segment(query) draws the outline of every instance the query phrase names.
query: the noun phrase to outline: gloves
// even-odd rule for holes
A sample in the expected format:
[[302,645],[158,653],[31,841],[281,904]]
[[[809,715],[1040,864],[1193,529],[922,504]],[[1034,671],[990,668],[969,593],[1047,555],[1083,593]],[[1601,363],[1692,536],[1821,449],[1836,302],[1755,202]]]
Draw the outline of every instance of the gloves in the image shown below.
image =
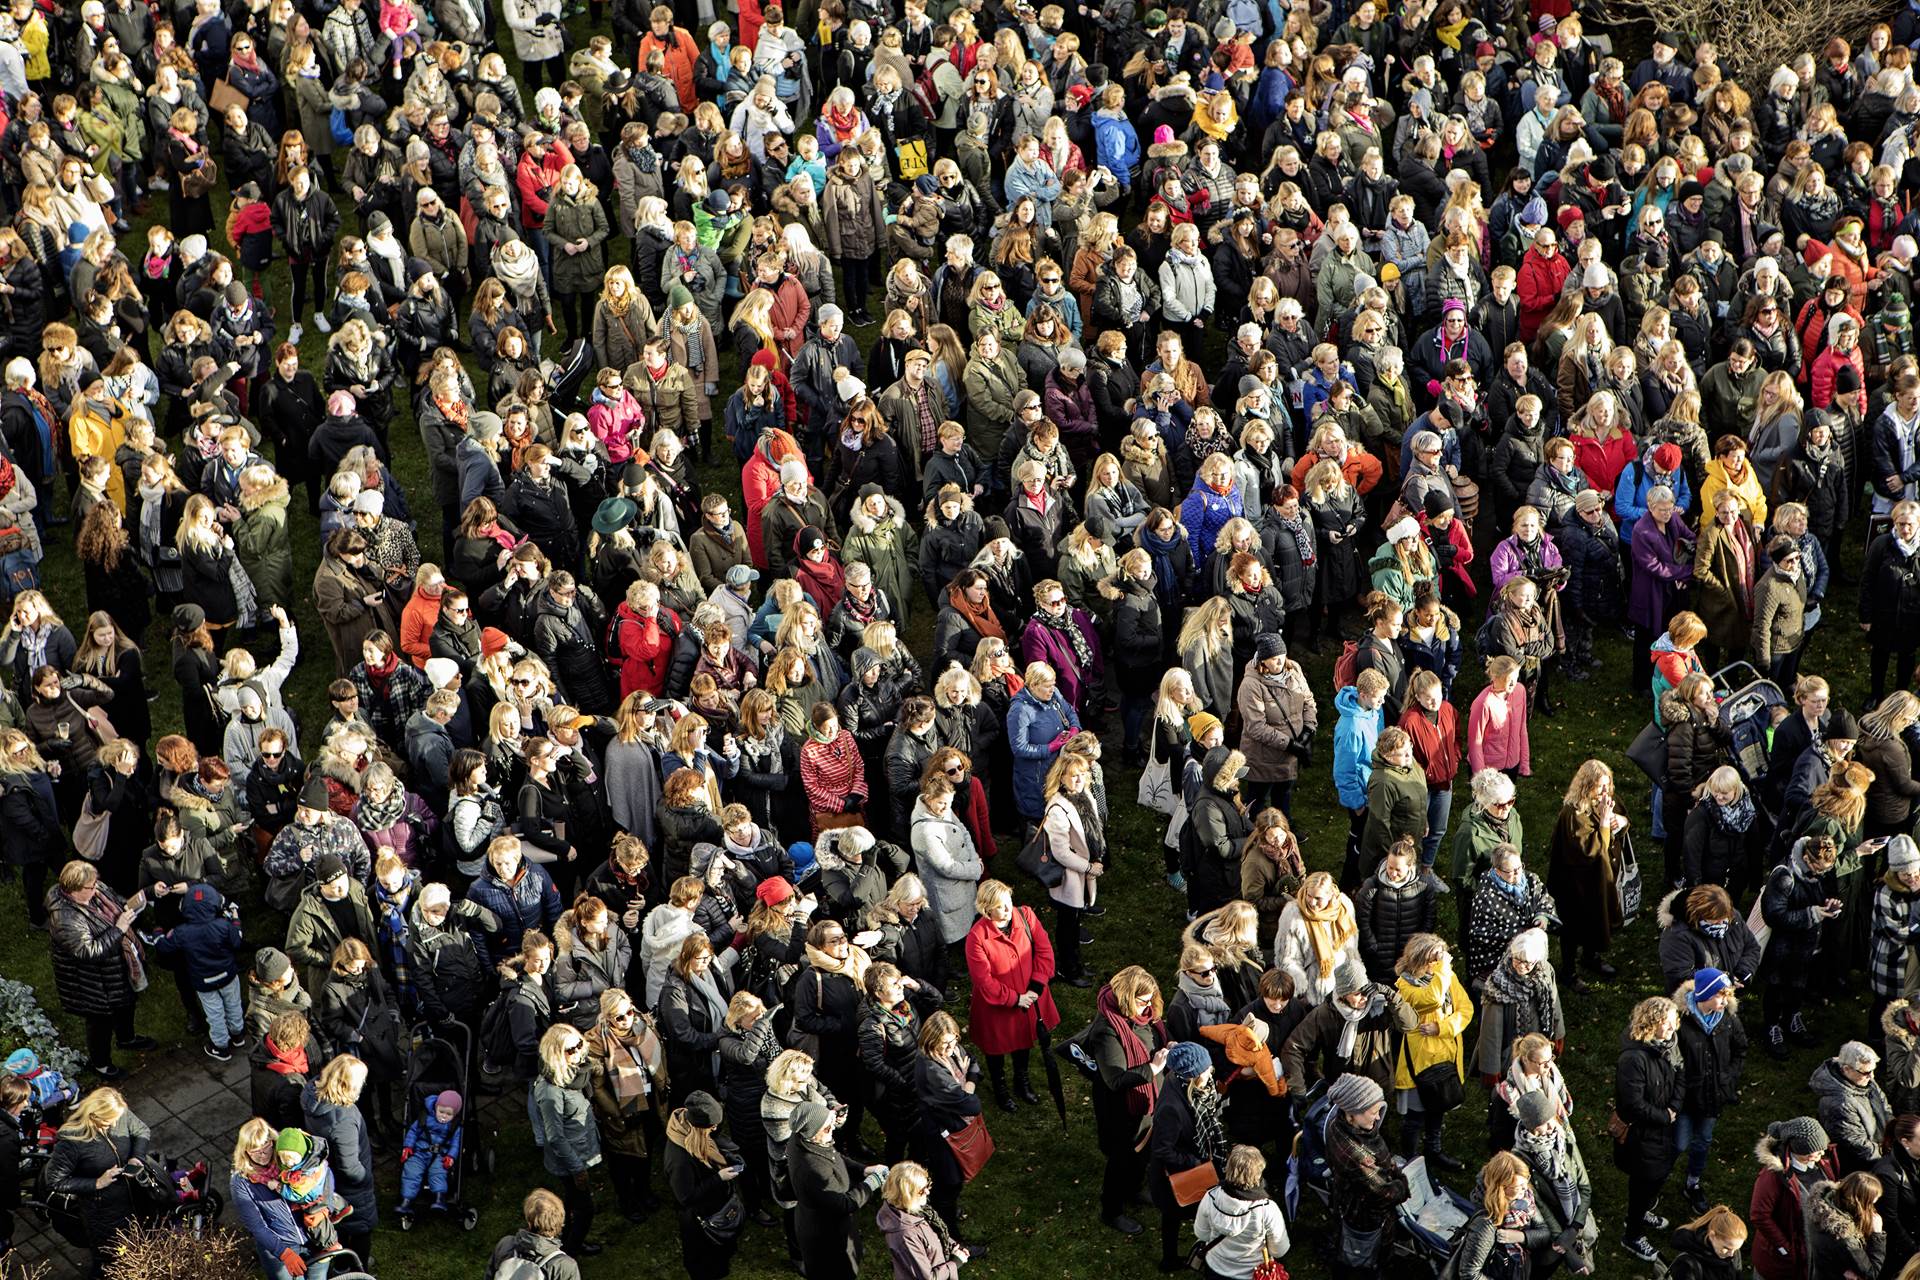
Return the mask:
[[402,1148],[401,1155],[403,1163],[411,1159],[414,1150],[411,1146]]
[[307,1263],[298,1251],[290,1247],[280,1251],[279,1260],[289,1275],[296,1277],[304,1276],[307,1270]]
[[441,1160],[444,1169],[451,1170],[455,1162],[451,1155],[442,1155]]

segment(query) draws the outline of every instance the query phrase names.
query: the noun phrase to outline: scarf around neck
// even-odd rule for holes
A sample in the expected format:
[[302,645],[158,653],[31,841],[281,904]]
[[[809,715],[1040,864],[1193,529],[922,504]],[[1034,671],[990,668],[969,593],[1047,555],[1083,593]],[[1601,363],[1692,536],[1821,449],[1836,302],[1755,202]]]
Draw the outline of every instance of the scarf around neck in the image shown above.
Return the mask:
[[1317,913],[1303,901],[1296,900],[1296,907],[1306,927],[1318,961],[1319,975],[1322,979],[1331,978],[1341,951],[1357,938],[1357,928],[1350,901],[1344,894],[1335,898],[1331,905]]
[[1231,1011],[1225,999],[1216,973],[1214,985],[1210,987],[1203,987],[1184,970],[1178,974],[1177,985],[1178,991],[1186,997],[1196,1016],[1196,1025],[1202,1027],[1222,1024],[1231,1020]]

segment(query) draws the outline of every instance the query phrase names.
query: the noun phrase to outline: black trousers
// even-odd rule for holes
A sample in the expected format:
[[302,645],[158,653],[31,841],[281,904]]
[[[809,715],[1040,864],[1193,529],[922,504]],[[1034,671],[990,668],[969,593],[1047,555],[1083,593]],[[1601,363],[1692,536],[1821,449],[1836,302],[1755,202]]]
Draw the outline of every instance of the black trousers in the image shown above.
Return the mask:
[[1871,701],[1877,705],[1887,689],[1887,668],[1890,661],[1896,661],[1894,688],[1905,689],[1911,686],[1917,649],[1914,636],[1893,637],[1883,634],[1889,629],[1884,625],[1872,634],[1870,658],[1871,684]]
[[89,1015],[85,1018],[87,1041],[88,1065],[97,1068],[112,1065],[112,1051],[114,1043],[129,1041],[135,1037],[134,1004],[129,1004],[109,1014]]
[[561,1180],[559,1192],[564,1204],[566,1217],[562,1233],[562,1247],[570,1253],[575,1253],[586,1240],[594,1221],[595,1207],[588,1175],[584,1174]]
[[1081,953],[1080,929],[1082,910],[1054,901],[1055,920],[1054,943],[1057,959],[1057,970],[1060,975],[1071,978],[1080,976],[1085,969]]
[[1108,1150],[1101,1188],[1101,1213],[1104,1218],[1112,1218],[1125,1213],[1134,1197],[1140,1191],[1147,1164],[1147,1154],[1116,1141],[1116,1150]]
[[1646,1235],[1648,1229],[1646,1218],[1656,1207],[1662,1189],[1671,1171],[1670,1166],[1657,1177],[1647,1177],[1630,1173],[1628,1177],[1628,1196],[1625,1233],[1628,1238]]

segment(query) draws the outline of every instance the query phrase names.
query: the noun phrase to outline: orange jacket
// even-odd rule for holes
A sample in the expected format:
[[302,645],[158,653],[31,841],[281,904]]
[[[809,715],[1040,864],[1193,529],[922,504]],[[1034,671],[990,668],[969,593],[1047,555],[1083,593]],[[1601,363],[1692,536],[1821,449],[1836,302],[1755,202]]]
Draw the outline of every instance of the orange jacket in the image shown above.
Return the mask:
[[668,37],[662,38],[649,31],[641,40],[638,51],[638,70],[644,71],[650,54],[657,49],[664,54],[664,72],[676,88],[682,111],[691,113],[698,101],[694,71],[700,53],[689,31],[675,26]]
[[441,597],[427,596],[417,587],[403,609],[400,626],[399,646],[402,652],[417,669],[423,667],[430,655],[430,636],[437,622],[441,606]]
[[1201,1036],[1224,1046],[1229,1063],[1238,1069],[1236,1076],[1248,1070],[1265,1086],[1270,1096],[1278,1097],[1286,1094],[1286,1085],[1275,1070],[1273,1055],[1264,1040],[1245,1024],[1220,1024],[1199,1028]]

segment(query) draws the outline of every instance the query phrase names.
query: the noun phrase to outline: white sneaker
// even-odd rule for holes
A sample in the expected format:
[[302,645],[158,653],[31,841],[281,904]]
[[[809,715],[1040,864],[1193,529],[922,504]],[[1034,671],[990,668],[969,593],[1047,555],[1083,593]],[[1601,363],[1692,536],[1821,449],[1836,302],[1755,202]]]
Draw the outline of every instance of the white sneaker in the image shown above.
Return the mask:
[[296,346],[300,344],[304,335],[303,327],[297,322],[291,326],[287,336],[287,341]]
[[317,312],[313,314],[314,327],[323,334],[331,333],[334,328],[322,313]]

